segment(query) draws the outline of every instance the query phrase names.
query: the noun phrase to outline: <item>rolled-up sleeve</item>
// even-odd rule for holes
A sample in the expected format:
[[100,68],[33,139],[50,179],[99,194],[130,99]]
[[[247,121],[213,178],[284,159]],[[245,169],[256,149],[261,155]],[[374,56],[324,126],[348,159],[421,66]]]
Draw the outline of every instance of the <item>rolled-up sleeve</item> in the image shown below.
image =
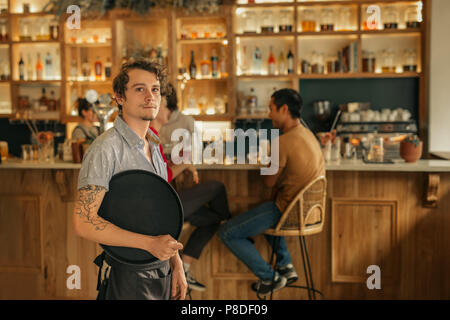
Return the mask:
[[109,189],[109,181],[110,181],[114,171],[114,158],[113,154],[114,150],[111,148],[105,148],[104,145],[96,144],[95,142],[88,148],[87,152],[83,158],[82,166],[78,178],[78,190],[88,185],[93,185],[105,187],[108,192]]

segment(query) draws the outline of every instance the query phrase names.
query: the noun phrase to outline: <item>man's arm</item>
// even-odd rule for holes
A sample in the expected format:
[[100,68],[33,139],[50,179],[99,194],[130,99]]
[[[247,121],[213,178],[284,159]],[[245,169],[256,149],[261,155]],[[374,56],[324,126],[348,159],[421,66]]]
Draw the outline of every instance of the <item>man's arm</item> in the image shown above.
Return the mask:
[[88,185],[78,190],[77,198],[74,209],[73,220],[73,227],[76,234],[86,239],[107,245],[114,246],[122,246],[142,249],[148,251],[157,258],[161,260],[166,260],[170,258],[183,248],[182,244],[178,242],[169,235],[153,236],[144,235],[128,231],[120,228],[98,216],[98,210],[103,200],[106,190],[103,186]]
[[264,178],[264,185],[267,187],[273,187],[275,186],[278,179],[281,173],[283,168],[279,168],[276,174],[272,175],[265,175]]
[[177,165],[170,163],[170,169],[172,170],[173,178],[174,179],[181,173],[186,170],[190,171],[192,173],[193,179],[194,182],[197,183],[199,182],[198,173],[195,167],[191,164],[184,164],[184,163]]

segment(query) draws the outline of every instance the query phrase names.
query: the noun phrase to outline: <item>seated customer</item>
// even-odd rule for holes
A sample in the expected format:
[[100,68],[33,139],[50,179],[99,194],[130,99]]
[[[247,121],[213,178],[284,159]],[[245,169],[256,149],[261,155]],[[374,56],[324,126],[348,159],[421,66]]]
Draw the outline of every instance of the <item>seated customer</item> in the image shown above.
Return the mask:
[[83,98],[79,98],[77,102],[78,104],[78,108],[79,116],[83,118],[83,121],[76,126],[72,132],[72,139],[86,139],[86,142],[90,143],[97,138],[100,133],[100,128],[94,125],[94,122],[98,121],[97,116],[93,109],[93,106],[87,100]]
[[[197,183],[194,187],[177,191],[183,206],[185,222],[187,221],[196,228],[190,236],[188,241],[183,250],[182,255],[183,266],[186,273],[186,278],[189,288],[200,291],[205,291],[205,286],[194,278],[190,268],[192,262],[198,259],[203,249],[214,235],[219,228],[221,221],[230,218],[230,214],[225,187],[221,182],[215,181],[210,181],[198,184],[198,177],[195,167],[191,164],[182,164],[176,165],[172,163],[168,163],[168,176],[169,181],[176,177],[183,172],[192,172],[194,181]],[[160,109],[156,118],[151,123],[151,128],[156,134],[158,131],[163,134],[160,137],[162,144],[164,136],[166,143],[170,142],[170,138],[172,131],[179,128],[183,128],[193,132],[194,128],[194,119],[178,111],[176,93],[173,86],[169,85],[173,92],[166,97],[162,99]]]
[[[280,237],[279,246],[276,256],[276,266],[275,271],[262,257],[252,242],[250,238],[276,226],[283,212],[301,189],[318,176],[324,175],[325,171],[324,161],[320,147],[312,132],[301,124],[300,115],[302,100],[300,96],[294,89],[282,89],[273,93],[270,102],[270,112],[269,116],[272,120],[274,128],[281,129],[282,133],[279,138],[279,154],[278,173],[264,176],[264,184],[268,187],[273,187],[274,200],[266,202],[251,210],[234,217],[222,226],[219,232],[219,237],[235,256],[240,259],[260,280],[252,285],[252,289],[264,296],[269,294],[271,290],[276,291],[282,289],[285,285],[296,281],[298,277],[293,266],[291,257],[284,237]],[[270,245],[274,246],[276,237],[265,235]]]

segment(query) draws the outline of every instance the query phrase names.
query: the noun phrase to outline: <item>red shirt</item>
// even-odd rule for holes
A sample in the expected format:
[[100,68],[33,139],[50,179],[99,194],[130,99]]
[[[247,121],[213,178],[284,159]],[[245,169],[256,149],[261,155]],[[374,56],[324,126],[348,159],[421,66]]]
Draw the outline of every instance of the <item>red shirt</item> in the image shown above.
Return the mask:
[[[168,162],[165,155],[164,154],[162,146],[162,144],[159,144],[160,151],[164,160],[165,164],[166,163],[168,178],[168,182],[172,181],[173,177],[173,173],[170,167],[169,166]],[[159,138],[159,135],[157,131],[154,128],[150,127],[148,128],[154,132]]]

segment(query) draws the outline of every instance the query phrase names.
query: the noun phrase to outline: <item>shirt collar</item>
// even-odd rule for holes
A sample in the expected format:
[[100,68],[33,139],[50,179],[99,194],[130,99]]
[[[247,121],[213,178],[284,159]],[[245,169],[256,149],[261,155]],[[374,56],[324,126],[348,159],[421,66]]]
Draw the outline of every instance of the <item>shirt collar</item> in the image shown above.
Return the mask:
[[[130,147],[139,146],[143,147],[144,141],[130,128],[120,116],[117,116],[114,122],[114,127],[130,146]],[[159,137],[149,129],[147,129],[146,137],[150,144],[156,146],[160,143]]]

